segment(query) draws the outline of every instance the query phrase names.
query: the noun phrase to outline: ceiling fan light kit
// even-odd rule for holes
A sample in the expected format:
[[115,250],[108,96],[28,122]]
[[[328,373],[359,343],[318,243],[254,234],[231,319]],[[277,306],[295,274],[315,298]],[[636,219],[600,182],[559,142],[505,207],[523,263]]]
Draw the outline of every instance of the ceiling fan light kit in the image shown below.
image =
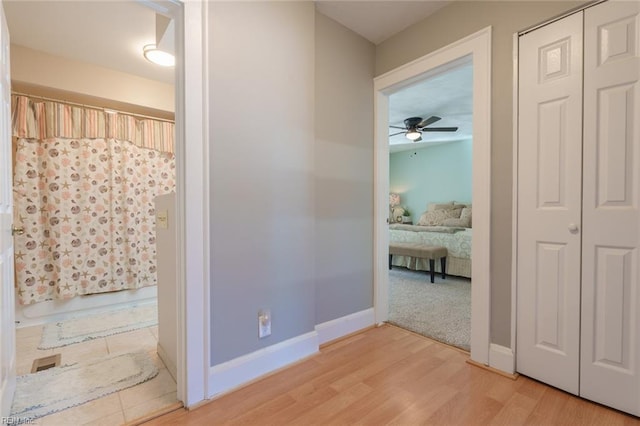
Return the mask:
[[418,142],[422,140],[421,136],[423,131],[430,132],[454,132],[458,130],[458,127],[436,127],[428,128],[429,125],[441,120],[441,118],[436,116],[431,116],[424,120],[420,117],[411,117],[404,120],[405,127],[404,128],[396,126],[388,126],[395,129],[403,129],[403,131],[389,135],[389,137],[395,136],[404,133],[406,138],[414,142]]
[[415,141],[421,138],[421,132],[420,132],[416,129],[409,129],[405,134],[405,136],[409,139],[413,141]]

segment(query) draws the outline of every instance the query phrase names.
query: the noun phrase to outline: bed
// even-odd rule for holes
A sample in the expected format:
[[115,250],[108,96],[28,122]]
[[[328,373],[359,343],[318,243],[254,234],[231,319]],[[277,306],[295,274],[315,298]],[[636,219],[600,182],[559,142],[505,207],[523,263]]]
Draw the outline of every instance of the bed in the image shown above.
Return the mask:
[[[413,225],[399,224],[390,224],[389,229],[389,242],[396,242],[420,243],[426,245],[447,247],[448,251],[446,274],[471,278],[471,263],[472,229],[463,227]],[[414,270],[429,271],[429,262],[425,259],[402,256],[393,256],[393,265],[405,267]],[[436,264],[436,272],[441,272],[439,264]]]

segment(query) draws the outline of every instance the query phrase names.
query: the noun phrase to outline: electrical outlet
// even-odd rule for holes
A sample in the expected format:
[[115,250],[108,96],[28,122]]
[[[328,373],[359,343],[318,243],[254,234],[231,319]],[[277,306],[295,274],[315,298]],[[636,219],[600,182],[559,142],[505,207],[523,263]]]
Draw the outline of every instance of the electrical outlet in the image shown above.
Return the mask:
[[258,313],[258,318],[259,338],[263,338],[271,335],[271,317],[270,310],[260,310]]

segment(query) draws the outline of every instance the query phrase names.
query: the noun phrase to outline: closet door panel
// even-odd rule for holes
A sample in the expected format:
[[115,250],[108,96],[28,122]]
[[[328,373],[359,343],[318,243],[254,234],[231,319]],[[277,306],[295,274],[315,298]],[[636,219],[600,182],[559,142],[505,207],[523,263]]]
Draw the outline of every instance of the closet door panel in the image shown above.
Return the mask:
[[519,95],[518,200],[517,344],[517,371],[572,393],[578,393],[579,353],[580,250],[582,89],[582,14],[576,14],[520,37]]
[[639,320],[640,294],[638,268],[640,260],[640,85],[638,81],[640,77],[640,1],[603,3],[585,10],[584,133],[583,224],[585,231],[583,235],[582,311],[580,392],[581,396],[636,415],[640,414],[640,355]]
[[633,133],[634,94],[635,84],[612,85],[598,90],[596,97],[598,115],[595,119],[597,126],[594,176],[596,180],[595,207],[606,213],[613,208],[620,212],[626,211],[634,215],[635,194],[634,167],[634,150],[632,137]]

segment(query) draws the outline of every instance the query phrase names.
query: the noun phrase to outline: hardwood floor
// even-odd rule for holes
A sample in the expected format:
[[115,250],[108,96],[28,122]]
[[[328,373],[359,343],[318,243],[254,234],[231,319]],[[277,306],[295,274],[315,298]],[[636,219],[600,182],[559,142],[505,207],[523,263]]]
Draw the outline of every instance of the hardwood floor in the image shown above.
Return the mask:
[[317,355],[191,411],[181,409],[150,421],[146,425],[348,425],[352,424],[375,425],[485,425],[640,425],[640,419],[581,399],[522,376],[514,380],[468,364],[468,354],[393,326],[386,325],[363,332],[327,346]]

